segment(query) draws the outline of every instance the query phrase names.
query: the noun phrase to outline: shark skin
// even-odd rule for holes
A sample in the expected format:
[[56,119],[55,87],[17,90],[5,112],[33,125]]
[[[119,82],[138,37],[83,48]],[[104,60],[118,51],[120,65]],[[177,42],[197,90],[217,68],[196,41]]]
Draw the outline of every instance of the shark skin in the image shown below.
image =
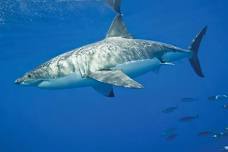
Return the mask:
[[119,0],[113,0],[108,3],[110,3],[118,14],[117,14],[110,27],[105,39],[73,50],[60,55],[42,64],[33,70],[24,74],[22,77],[18,78],[15,82],[17,84],[37,87],[45,89],[65,89],[69,88],[92,87],[98,92],[108,97],[114,97],[115,95],[113,90],[113,86],[137,89],[143,88],[143,85],[135,81],[133,78],[137,77],[152,71],[157,72],[162,66],[169,65],[173,65],[173,62],[186,58],[188,59],[197,75],[204,78],[198,57],[198,51],[201,41],[207,30],[206,26],[196,37],[188,49],[183,49],[169,44],[148,40],[138,39],[134,39],[128,31],[122,19],[119,6],[121,1]]

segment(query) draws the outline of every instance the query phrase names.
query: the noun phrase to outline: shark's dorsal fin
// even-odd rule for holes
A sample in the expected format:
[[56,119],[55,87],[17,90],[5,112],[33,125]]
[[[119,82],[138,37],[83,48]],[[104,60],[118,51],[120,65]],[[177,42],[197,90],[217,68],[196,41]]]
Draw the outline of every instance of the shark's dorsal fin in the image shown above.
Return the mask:
[[133,38],[129,33],[122,19],[122,16],[119,14],[118,14],[113,21],[106,36],[106,38],[111,37],[118,37],[129,38]]

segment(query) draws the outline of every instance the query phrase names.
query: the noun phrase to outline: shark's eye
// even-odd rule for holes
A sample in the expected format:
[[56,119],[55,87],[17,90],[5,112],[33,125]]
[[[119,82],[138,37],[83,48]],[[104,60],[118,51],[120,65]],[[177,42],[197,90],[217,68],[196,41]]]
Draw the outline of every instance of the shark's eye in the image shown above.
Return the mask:
[[33,77],[29,74],[28,77],[29,78]]

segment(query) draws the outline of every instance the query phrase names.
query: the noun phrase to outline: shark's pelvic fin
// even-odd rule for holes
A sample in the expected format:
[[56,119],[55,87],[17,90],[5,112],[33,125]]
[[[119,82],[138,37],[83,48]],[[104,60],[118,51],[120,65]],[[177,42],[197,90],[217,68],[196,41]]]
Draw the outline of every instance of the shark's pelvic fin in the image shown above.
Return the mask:
[[96,83],[96,85],[92,86],[96,91],[107,97],[114,97],[115,95],[114,96],[113,86],[111,85],[100,82]]
[[119,14],[121,14],[121,8],[120,10],[121,0],[106,0],[107,3],[111,6],[113,10]]
[[153,71],[157,74],[158,74],[161,68],[161,66],[168,66],[166,65],[171,66],[175,66],[175,64],[170,62],[160,62],[160,66]]
[[136,89],[143,88],[143,85],[135,81],[122,72],[123,71],[117,70],[101,70],[103,71],[98,71],[90,73],[88,76],[89,77],[100,82],[116,86],[128,88],[134,88]]
[[124,23],[122,19],[122,17],[119,13],[114,19],[112,23],[106,36],[106,38],[111,37],[117,37],[130,38],[134,38],[129,33],[127,29],[125,24]]

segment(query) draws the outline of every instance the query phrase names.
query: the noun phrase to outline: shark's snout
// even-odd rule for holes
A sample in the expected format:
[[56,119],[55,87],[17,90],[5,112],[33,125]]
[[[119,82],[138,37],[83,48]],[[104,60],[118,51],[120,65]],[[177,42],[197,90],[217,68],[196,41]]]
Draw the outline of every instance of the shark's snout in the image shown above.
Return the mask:
[[18,85],[29,86],[36,86],[43,81],[38,79],[32,78],[32,76],[30,75],[24,75],[24,76],[19,78],[14,81],[14,83]]
[[18,80],[17,78],[14,82],[14,83],[19,85],[20,84],[24,81],[20,78]]
[[20,77],[15,80],[14,83],[18,85],[24,85],[26,83],[26,79],[24,75],[23,77]]

